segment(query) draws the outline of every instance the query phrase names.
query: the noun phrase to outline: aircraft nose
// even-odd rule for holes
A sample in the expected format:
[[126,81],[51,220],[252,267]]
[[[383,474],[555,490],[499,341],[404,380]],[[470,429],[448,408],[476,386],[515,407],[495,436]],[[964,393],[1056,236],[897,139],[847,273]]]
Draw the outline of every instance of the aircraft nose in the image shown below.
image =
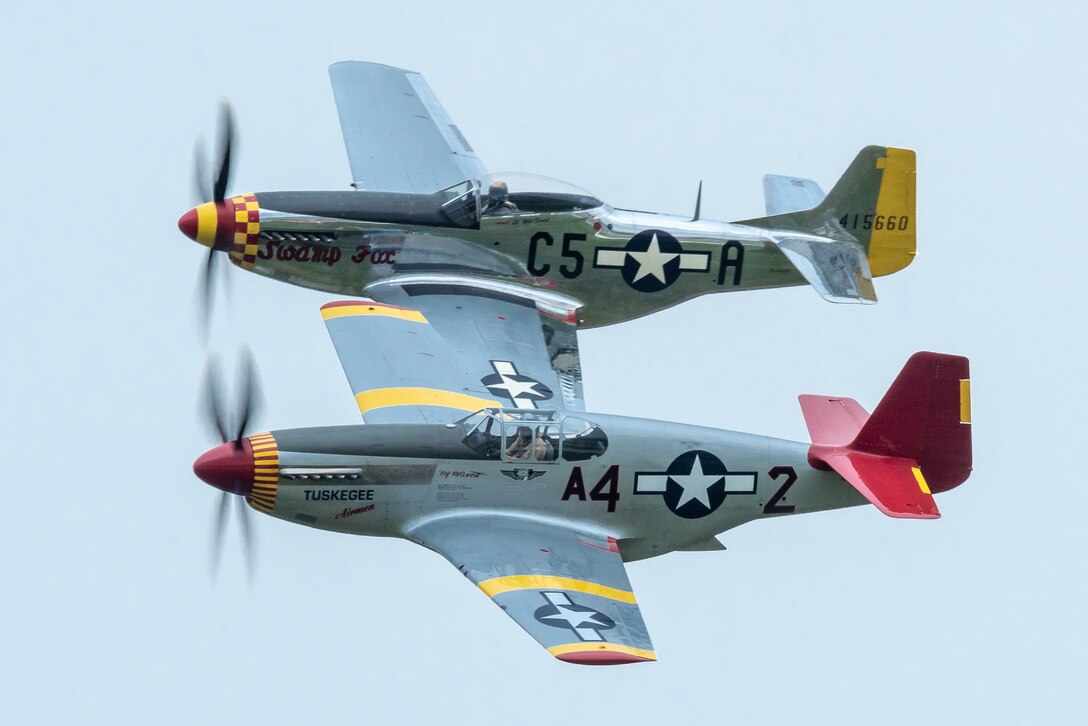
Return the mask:
[[209,247],[215,247],[218,242],[223,243],[228,242],[233,231],[231,225],[234,214],[233,207],[229,203],[221,203],[207,202],[191,209],[180,217],[178,221],[178,226],[181,232],[194,241]]
[[178,222],[178,226],[181,232],[191,239],[196,240],[199,228],[197,211],[195,208],[188,211],[179,218]]
[[233,442],[224,443],[209,450],[196,459],[193,466],[194,472],[201,480],[223,491],[248,497],[252,492],[254,480],[254,453],[248,438],[242,438],[240,448]]

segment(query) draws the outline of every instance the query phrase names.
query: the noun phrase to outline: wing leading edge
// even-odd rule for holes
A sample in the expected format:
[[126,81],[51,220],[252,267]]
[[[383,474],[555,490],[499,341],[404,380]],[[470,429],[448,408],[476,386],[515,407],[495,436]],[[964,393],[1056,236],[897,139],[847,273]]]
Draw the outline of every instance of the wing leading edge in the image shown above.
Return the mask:
[[557,659],[584,665],[612,665],[654,661],[656,656],[614,540],[563,530],[538,522],[514,518],[465,516],[444,518],[420,525],[408,533],[410,538],[444,556]]

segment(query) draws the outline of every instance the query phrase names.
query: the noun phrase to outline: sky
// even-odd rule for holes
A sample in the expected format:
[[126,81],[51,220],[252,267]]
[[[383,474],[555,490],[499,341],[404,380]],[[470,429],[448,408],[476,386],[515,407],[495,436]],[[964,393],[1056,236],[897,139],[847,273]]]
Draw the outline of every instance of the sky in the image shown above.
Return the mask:
[[[1083,721],[1086,486],[1078,447],[1084,412],[1083,242],[1077,214],[1087,182],[1078,147],[1087,122],[1083,3],[847,2],[674,2],[427,3],[38,3],[7,7],[0,29],[0,197],[4,203],[0,452],[5,470],[0,533],[0,707],[5,723],[414,723],[661,721],[767,723],[1070,723]],[[490,169],[533,172],[567,180],[618,206],[687,214],[703,180],[703,217],[730,220],[762,215],[761,176],[769,172],[810,177],[828,189],[862,146],[879,143],[918,150],[919,257],[906,271],[876,281],[878,306],[829,305],[807,287],[707,297],[631,322],[580,335],[588,409],[808,440],[797,393],[845,394],[872,408],[913,351],[967,354],[972,364],[975,472],[963,486],[939,497],[942,520],[895,521],[868,507],[753,523],[721,535],[727,552],[676,553],[627,567],[660,659],[656,664],[593,670],[553,660],[440,557],[406,542],[335,535],[256,516],[257,574],[250,587],[233,528],[217,584],[209,578],[209,542],[217,493],[192,476],[191,461],[213,443],[196,415],[197,391],[206,350],[196,324],[195,290],[204,250],[179,234],[175,220],[192,205],[193,140],[214,135],[218,98],[231,98],[241,140],[232,190],[345,189],[351,180],[325,68],[348,58],[419,70]],[[261,369],[265,404],[256,430],[358,422],[357,411],[317,310],[330,297],[233,270],[208,343],[229,364],[248,343]]]

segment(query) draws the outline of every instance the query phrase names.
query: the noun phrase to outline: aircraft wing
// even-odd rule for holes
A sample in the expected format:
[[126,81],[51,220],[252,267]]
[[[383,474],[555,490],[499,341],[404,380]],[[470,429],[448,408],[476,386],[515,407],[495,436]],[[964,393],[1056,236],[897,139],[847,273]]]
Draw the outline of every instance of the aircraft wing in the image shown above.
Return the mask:
[[433,193],[467,179],[475,179],[485,174],[484,168],[471,146],[448,116],[420,74],[376,63],[348,61],[331,65],[329,71],[355,188],[379,191],[415,193]]
[[555,657],[565,661],[587,665],[612,665],[656,660],[656,656],[631,587],[615,540],[569,531],[549,524],[516,518],[493,516],[456,516],[432,520],[408,532],[410,538],[444,556]]
[[370,285],[368,291],[378,302],[354,300],[330,303],[322,307],[322,315],[366,423],[447,423],[486,407],[584,410],[574,301],[548,292],[528,296],[522,288],[497,282],[469,283],[439,276],[406,276]]

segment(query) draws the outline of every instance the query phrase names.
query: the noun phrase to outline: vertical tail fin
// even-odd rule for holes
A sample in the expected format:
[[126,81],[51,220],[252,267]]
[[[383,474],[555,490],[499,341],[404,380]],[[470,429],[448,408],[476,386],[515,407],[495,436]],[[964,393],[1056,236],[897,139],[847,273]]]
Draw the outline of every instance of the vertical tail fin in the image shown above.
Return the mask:
[[911,264],[916,253],[916,156],[914,151],[891,147],[869,146],[862,149],[839,180],[823,200],[813,208],[744,221],[739,223],[772,230],[793,230],[835,239],[857,240],[866,253],[869,270],[874,277],[895,273]]
[[915,460],[922,469],[932,491],[943,492],[955,487],[967,479],[972,469],[969,365],[966,357],[929,353],[916,353],[910,359],[854,440],[853,448],[882,456],[897,456]]
[[825,199],[812,213],[823,220],[834,221],[846,232],[857,239],[866,250],[870,270],[875,277],[890,274],[909,266],[916,253],[916,157],[914,151],[889,147],[869,146],[862,150]]
[[835,470],[885,513],[892,517],[931,518],[940,516],[931,494],[956,487],[968,478],[972,467],[969,368],[967,358],[934,353],[917,353],[910,358],[871,416],[852,399],[802,395],[800,401],[812,441],[808,458],[814,467]]

